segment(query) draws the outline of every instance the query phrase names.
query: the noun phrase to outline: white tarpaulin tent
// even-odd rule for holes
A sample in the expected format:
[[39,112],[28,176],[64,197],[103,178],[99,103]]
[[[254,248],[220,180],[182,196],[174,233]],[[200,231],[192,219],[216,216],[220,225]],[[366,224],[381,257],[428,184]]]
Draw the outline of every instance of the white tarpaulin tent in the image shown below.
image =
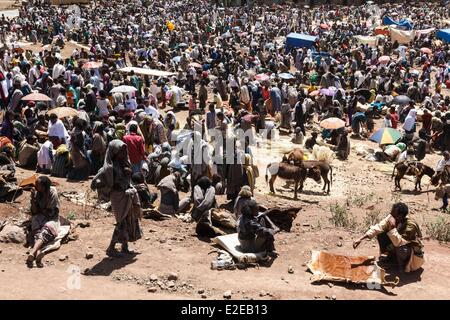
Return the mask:
[[408,44],[415,39],[415,31],[413,30],[409,31],[396,29],[397,28],[390,28],[390,32],[391,40],[392,42],[396,41],[400,44]]
[[421,36],[422,35],[426,35],[432,33],[437,29],[435,28],[427,28],[429,29],[417,30],[415,32],[417,37]]
[[119,72],[128,73],[132,71],[136,74],[140,75],[144,75],[160,77],[165,77],[175,75],[176,73],[158,70],[134,67],[126,67],[118,70]]
[[375,36],[364,36],[358,35],[356,36],[355,37],[359,44],[366,44],[370,46],[371,47],[376,47],[378,42],[378,38]]

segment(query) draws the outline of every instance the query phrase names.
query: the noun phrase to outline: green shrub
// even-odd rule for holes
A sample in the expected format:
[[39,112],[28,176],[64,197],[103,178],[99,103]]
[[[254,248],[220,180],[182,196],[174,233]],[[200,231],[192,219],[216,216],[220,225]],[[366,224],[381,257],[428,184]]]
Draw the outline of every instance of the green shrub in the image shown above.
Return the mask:
[[349,228],[353,228],[356,226],[356,222],[354,218],[351,214],[349,214],[345,206],[341,205],[336,202],[335,204],[330,205],[330,211],[332,215],[331,216],[330,221],[334,226],[338,227]]
[[450,222],[448,218],[440,217],[431,222],[428,222],[426,225],[428,235],[433,239],[446,242],[450,241]]

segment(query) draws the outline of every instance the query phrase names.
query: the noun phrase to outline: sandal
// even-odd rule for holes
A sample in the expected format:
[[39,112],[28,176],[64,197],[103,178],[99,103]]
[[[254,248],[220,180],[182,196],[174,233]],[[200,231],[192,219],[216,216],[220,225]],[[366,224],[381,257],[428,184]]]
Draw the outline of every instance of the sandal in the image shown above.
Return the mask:
[[121,251],[121,253],[126,254],[134,254],[137,253],[133,250],[130,250],[127,248],[123,248]]
[[122,254],[116,250],[114,249],[107,249],[106,251],[106,255],[110,257],[122,257]]
[[42,268],[44,267],[44,263],[43,265],[42,260],[45,255],[44,253],[41,253],[37,255],[36,258],[36,265],[38,268]]
[[35,257],[31,254],[29,254],[27,258],[26,263],[29,268],[32,268],[33,267],[33,263],[35,259]]

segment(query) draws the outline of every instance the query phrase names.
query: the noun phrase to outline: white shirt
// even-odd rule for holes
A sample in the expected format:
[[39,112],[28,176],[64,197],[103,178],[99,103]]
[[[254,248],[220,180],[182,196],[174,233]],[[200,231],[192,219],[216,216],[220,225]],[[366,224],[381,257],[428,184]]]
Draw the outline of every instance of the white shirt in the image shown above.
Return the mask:
[[52,77],[55,80],[59,77],[64,74],[65,70],[65,67],[63,65],[59,64],[55,64],[53,68]]
[[145,107],[145,112],[146,114],[151,116],[152,118],[157,119],[159,118],[160,114],[157,109],[152,106],[147,106],[149,107]]
[[109,110],[108,105],[109,107],[110,103],[108,99],[98,99],[97,102],[97,106],[99,111],[99,115],[102,117],[109,115]]
[[439,160],[436,166],[436,167],[435,171],[440,172],[442,172],[444,170],[445,166],[449,166],[450,164],[450,160],[446,161],[445,158],[441,158],[443,159]]
[[47,140],[41,147],[39,151],[38,150],[37,158],[39,167],[42,168],[51,169],[52,164],[52,160],[50,154],[51,153],[53,153],[53,146],[51,142]]
[[137,109],[137,103],[135,99],[130,99],[132,98],[125,100],[125,107],[127,110],[134,111]]
[[58,119],[54,124],[50,121],[48,127],[48,129],[47,133],[49,137],[54,136],[61,138],[59,139],[64,139],[69,140],[69,136],[67,131],[62,121]]

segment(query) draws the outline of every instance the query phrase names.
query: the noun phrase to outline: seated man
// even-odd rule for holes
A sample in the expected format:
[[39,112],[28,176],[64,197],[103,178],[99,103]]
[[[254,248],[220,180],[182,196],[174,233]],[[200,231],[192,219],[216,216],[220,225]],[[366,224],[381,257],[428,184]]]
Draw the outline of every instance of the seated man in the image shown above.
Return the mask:
[[303,144],[304,136],[302,132],[300,127],[296,127],[295,130],[294,136],[291,140],[292,143],[297,144]]
[[180,172],[175,172],[164,178],[157,184],[157,188],[160,190],[161,194],[160,200],[160,204],[158,208],[158,211],[163,214],[173,215],[177,213],[180,207],[179,189],[180,189]]
[[380,222],[372,227],[359,239],[353,243],[354,250],[358,247],[362,240],[367,239],[373,239],[376,235],[380,249],[380,262],[395,263],[398,267],[400,272],[409,272],[417,270],[423,265],[424,261],[423,256],[424,254],[422,250],[423,246],[420,240],[422,234],[418,224],[412,218],[408,216],[409,211],[407,205],[401,202],[394,204],[389,215]]
[[138,173],[134,173],[132,176],[132,183],[134,187],[137,191],[140,199],[141,205],[142,208],[145,209],[153,207],[153,203],[157,198],[157,194],[155,193],[151,193],[148,186],[145,182],[145,179],[143,174],[139,172]]
[[306,140],[305,145],[304,144],[305,149],[313,149],[314,146],[317,142],[318,133],[314,131],[314,132],[311,133],[311,137]]
[[31,192],[31,234],[34,238],[34,244],[32,250],[27,259],[27,265],[32,268],[33,262],[35,259],[37,267],[43,267],[42,261],[43,255],[41,252],[41,248],[54,240],[58,234],[60,225],[59,218],[59,203],[58,194],[56,188],[51,186],[51,180],[46,176],[39,176],[36,181],[35,188]]
[[53,149],[54,147],[53,140],[57,141],[60,140],[56,137],[49,137],[49,141],[48,139],[43,145],[42,143],[40,150],[38,151],[37,158],[37,165],[36,172],[40,173],[41,172],[47,174],[49,174],[51,171],[54,159]]
[[[266,251],[271,255],[276,256],[274,244],[274,234],[280,230],[265,216],[258,216],[258,206],[255,200],[250,200],[242,207],[237,229],[242,252],[250,253],[254,253]],[[271,226],[266,227],[266,223]]]
[[192,217],[197,223],[196,229],[196,233],[200,236],[213,237],[217,235],[212,225],[211,215],[211,211],[216,205],[215,192],[215,188],[212,184],[211,180],[208,177],[204,176],[197,180],[197,184],[194,186],[193,195],[193,204]]
[[40,148],[38,143],[36,141],[36,136],[29,135],[24,141],[20,143],[19,147],[18,160],[18,166],[26,168],[35,168],[37,164],[37,154]]

